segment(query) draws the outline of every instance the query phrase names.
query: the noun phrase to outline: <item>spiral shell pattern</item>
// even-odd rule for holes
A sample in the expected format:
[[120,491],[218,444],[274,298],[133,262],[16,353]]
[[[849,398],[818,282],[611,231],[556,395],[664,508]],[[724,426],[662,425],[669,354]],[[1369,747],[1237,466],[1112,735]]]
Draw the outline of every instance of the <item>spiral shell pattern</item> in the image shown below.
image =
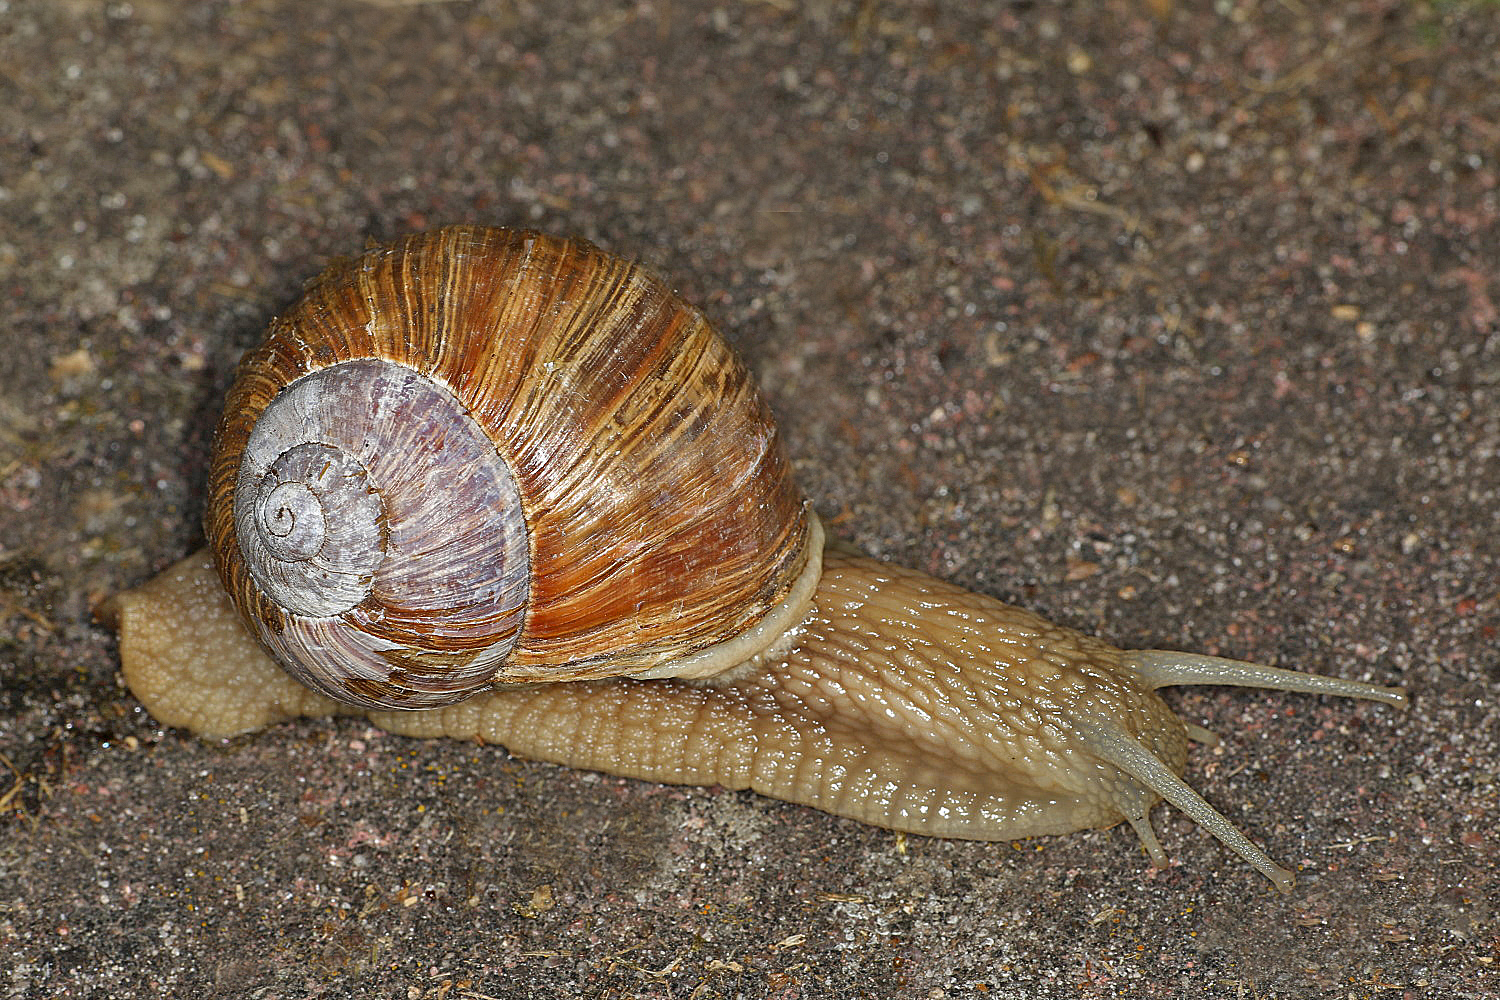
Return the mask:
[[706,320],[645,270],[581,242],[507,230],[454,227],[405,239],[330,266],[242,362],[215,440],[206,526],[221,576],[253,632],[294,675],[337,699],[368,707],[422,708],[451,703],[493,683],[672,672],[672,666],[749,633],[781,604],[808,563],[808,521],[770,418],[746,371]]
[[[296,380],[277,396],[256,424],[243,453],[234,499],[235,531],[250,574],[262,591],[282,611],[281,626],[264,640],[301,677],[304,650],[314,650],[345,665],[344,689],[378,703],[384,689],[399,688],[404,705],[443,704],[451,691],[468,691],[489,680],[515,642],[528,589],[526,538],[516,485],[480,426],[465,417],[452,394],[430,379],[402,365],[368,358],[332,365]],[[319,428],[316,440],[306,440],[307,428]]]

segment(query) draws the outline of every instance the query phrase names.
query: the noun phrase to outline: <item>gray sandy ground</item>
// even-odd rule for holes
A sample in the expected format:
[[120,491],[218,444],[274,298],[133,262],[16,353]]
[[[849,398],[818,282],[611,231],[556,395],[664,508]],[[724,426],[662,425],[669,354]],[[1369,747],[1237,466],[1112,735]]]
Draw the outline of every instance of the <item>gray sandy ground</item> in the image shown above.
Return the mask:
[[[205,3],[0,0],[0,943],[0,995],[19,997],[1435,997],[1500,997],[1500,709],[1500,407],[1500,7],[1491,2],[911,3],[683,2]],[[717,320],[763,380],[806,489],[827,523],[856,544],[1131,645],[1190,648],[1409,686],[1414,710],[1259,692],[1189,689],[1171,696],[1182,715],[1227,737],[1189,760],[1188,778],[1301,879],[1286,898],[1171,810],[1155,814],[1174,866],[1156,872],[1122,829],[996,845],[905,838],[747,794],[643,784],[516,760],[494,747],[413,743],[353,722],[303,722],[217,746],[157,726],[119,683],[113,637],[90,620],[94,605],[196,547],[209,429],[235,360],[326,258],[399,233],[450,221],[538,225],[646,259]]]

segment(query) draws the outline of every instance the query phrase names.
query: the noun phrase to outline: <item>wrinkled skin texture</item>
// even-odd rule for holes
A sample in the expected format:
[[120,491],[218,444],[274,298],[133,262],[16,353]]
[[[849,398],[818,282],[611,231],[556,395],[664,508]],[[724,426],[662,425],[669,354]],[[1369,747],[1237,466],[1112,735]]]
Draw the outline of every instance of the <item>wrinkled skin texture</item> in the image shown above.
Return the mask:
[[[1157,696],[1131,655],[1030,613],[926,576],[830,548],[809,617],[778,647],[714,682],[617,679],[498,688],[444,709],[364,712],[307,689],[280,670],[244,629],[203,552],[113,601],[127,683],[159,720],[206,735],[230,735],[302,715],[362,714],[389,731],[420,737],[480,738],[519,755],[656,781],[744,788],[892,829],[969,839],[1005,839],[1131,822],[1157,862],[1165,861],[1144,817],[1163,791],[1153,783],[1182,773],[1189,730]],[[1197,819],[1284,889],[1291,879],[1204,803]],[[1152,780],[1119,754],[1119,734],[1169,775]],[[1344,693],[1401,703],[1405,698],[1354,682],[1327,681]]]

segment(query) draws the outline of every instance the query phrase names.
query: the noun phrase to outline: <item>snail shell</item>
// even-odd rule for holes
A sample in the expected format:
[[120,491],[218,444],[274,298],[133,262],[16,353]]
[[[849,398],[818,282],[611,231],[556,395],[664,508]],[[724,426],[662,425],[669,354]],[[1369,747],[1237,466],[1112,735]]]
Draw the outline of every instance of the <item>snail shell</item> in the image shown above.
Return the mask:
[[223,582],[261,642],[299,679],[339,700],[366,707],[421,708],[453,703],[494,682],[708,674],[747,658],[782,630],[756,627],[777,616],[797,618],[818,575],[807,512],[791,478],[775,427],[745,368],[700,314],[637,265],[602,253],[586,242],[506,230],[456,227],[399,241],[327,269],[241,365],[215,439],[206,529]]

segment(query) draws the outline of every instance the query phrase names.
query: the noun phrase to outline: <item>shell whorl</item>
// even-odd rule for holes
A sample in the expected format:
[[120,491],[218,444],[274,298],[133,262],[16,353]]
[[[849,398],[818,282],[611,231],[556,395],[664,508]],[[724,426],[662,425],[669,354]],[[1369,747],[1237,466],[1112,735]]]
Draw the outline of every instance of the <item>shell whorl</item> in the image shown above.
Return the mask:
[[311,651],[344,665],[342,697],[381,705],[395,688],[403,706],[442,704],[487,682],[515,643],[528,590],[525,526],[515,483],[484,433],[449,390],[411,368],[377,359],[358,359],[323,368],[290,383],[263,412],[244,447],[233,499],[235,535],[251,578],[280,614],[263,639],[298,676],[325,688],[307,662]]
[[758,625],[785,615],[798,580],[816,569],[803,502],[792,481],[772,422],[744,368],[703,317],[643,269],[581,242],[507,230],[455,227],[404,239],[328,268],[242,363],[216,436],[206,526],[222,578],[256,636],[298,677],[340,700],[367,706],[413,708],[452,703],[493,682],[673,673],[675,662],[702,664],[718,648],[741,650]]

